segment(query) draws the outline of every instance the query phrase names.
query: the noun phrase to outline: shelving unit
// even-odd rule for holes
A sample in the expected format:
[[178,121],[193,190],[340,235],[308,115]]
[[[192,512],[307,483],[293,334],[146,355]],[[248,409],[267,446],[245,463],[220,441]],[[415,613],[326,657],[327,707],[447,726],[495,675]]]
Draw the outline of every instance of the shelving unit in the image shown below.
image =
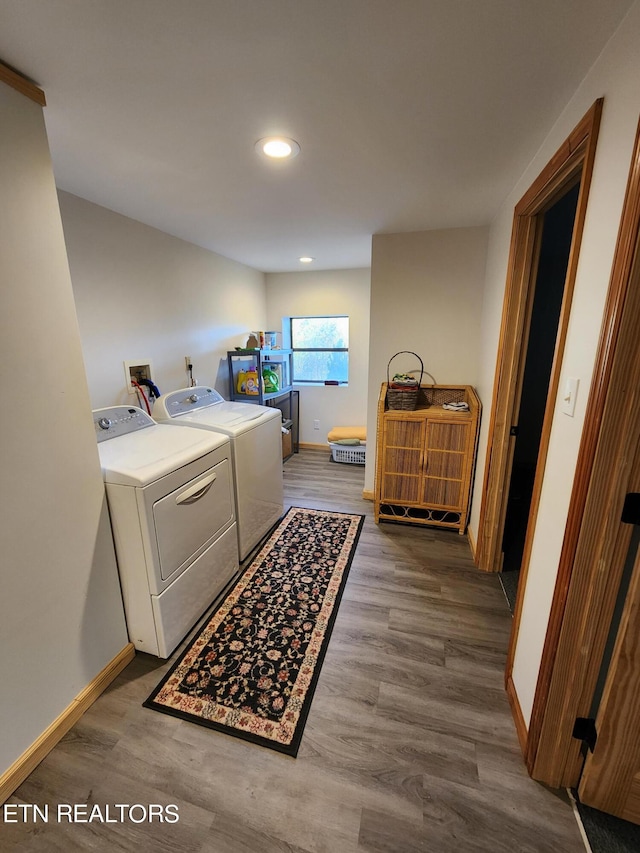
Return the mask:
[[[385,520],[458,529],[464,535],[468,519],[472,478],[477,446],[481,405],[473,386],[423,386],[420,390],[416,409],[410,411],[389,409],[387,401],[387,383],[382,383],[378,404],[375,498],[375,523]],[[442,402],[467,402],[469,411],[453,411],[442,408]]]
[[[290,420],[292,424],[291,452],[286,456],[283,449],[283,459],[287,459],[299,450],[299,392],[291,386],[292,370],[292,350],[284,349],[241,349],[227,352],[229,383],[229,395],[231,400],[262,405],[275,406],[282,411],[283,422]],[[255,368],[258,376],[257,393],[253,394],[244,393],[238,390],[239,373],[248,371],[251,367]],[[275,392],[265,392],[262,374],[266,365],[279,376],[279,390]],[[282,444],[288,450],[289,442]]]

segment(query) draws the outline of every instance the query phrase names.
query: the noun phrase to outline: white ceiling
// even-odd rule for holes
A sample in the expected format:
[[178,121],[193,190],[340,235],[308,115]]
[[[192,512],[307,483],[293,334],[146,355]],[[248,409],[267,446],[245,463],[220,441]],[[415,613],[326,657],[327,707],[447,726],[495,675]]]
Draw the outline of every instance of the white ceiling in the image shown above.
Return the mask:
[[[371,234],[487,224],[632,3],[626,0],[7,0],[0,0],[0,59],[36,81],[47,93],[45,115],[58,187],[266,272],[301,269],[298,256],[313,255],[316,270],[370,266]],[[268,162],[254,152],[255,140],[280,132],[299,141],[302,152],[289,163]]]

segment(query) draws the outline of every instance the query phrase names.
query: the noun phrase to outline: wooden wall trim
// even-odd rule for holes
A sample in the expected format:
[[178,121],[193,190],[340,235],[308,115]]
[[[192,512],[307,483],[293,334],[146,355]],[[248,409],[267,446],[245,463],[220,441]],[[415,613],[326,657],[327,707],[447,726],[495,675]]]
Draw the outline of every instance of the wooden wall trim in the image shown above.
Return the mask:
[[[566,280],[565,295],[559,326],[559,337],[551,377],[549,399],[556,396],[570,304],[585,216],[603,100],[598,99],[547,164],[515,207],[514,215],[489,427],[489,435],[478,534],[478,567],[485,571],[499,571],[501,567],[500,553],[501,537],[506,509],[505,483],[510,473],[513,445],[509,432],[517,414],[522,376],[522,362],[527,332],[527,318],[530,307],[531,287],[534,280],[536,247],[540,238],[539,218],[558,196],[583,174]],[[541,449],[543,458],[548,445],[552,414],[547,411]]]
[[[636,544],[635,553],[625,601],[618,625],[618,632],[611,658],[596,721],[598,737],[593,753],[588,750],[578,789],[581,802],[640,825],[640,741],[638,737],[638,706],[640,699],[640,549]],[[635,493],[639,488],[637,475],[640,470],[640,445],[639,441],[632,488]]]
[[[538,679],[531,722],[527,764],[535,777],[550,784],[574,784],[579,770],[579,755],[576,742],[570,743],[566,729],[572,724],[576,708],[589,702],[594,688],[593,671],[602,656],[603,626],[587,625],[587,601],[593,614],[600,607],[600,622],[606,622],[608,592],[602,587],[602,568],[615,572],[616,556],[611,554],[614,569],[594,565],[594,536],[599,555],[607,522],[605,508],[597,505],[604,481],[594,484],[594,468],[599,450],[607,400],[610,392],[615,353],[620,341],[623,317],[640,238],[640,124],[637,133],[598,347],[566,525],[557,578]],[[569,611],[568,603],[571,588],[578,597],[573,613]],[[599,602],[591,601],[597,580]],[[622,426],[623,412],[619,410],[619,430]],[[615,578],[611,576],[609,586],[615,585]],[[601,475],[611,477],[611,469]]]
[[599,98],[592,106],[562,144],[517,204],[515,209],[516,215],[531,215],[540,211],[552,196],[557,195],[559,189],[563,186],[563,182],[570,181],[575,173],[575,166],[579,166],[588,143],[598,132],[604,99]]
[[[558,172],[556,186],[562,192],[567,184],[566,176],[571,181],[576,179],[576,170],[581,171],[580,188],[565,282],[564,293],[558,325],[558,331],[550,378],[546,409],[544,416],[526,534],[524,543],[519,585],[522,594],[517,596],[507,662],[507,672],[512,672],[519,631],[526,586],[544,478],[546,462],[553,423],[556,412],[556,403],[579,257],[595,156],[602,102],[598,101],[590,111],[591,131],[585,136],[584,119],[575,134],[576,140],[565,166]],[[539,197],[545,199],[545,206],[550,200],[549,189],[553,187],[553,182],[549,182]],[[529,740],[530,750],[535,742],[531,736]]]
[[467,525],[467,530],[466,530],[468,542],[474,563],[477,565],[477,551],[476,538],[471,527]]
[[4,803],[79,719],[89,707],[126,666],[132,661],[135,655],[134,647],[130,642],[76,697],[71,703],[18,759],[0,776],[0,804]]
[[45,92],[24,76],[13,69],[9,66],[0,61],[0,81],[5,83],[37,103],[42,107],[46,106]]
[[499,531],[504,521],[505,503],[502,488],[513,452],[513,444],[509,435],[518,387],[520,361],[516,357],[523,347],[523,333],[527,308],[527,284],[530,277],[531,261],[537,236],[536,224],[530,217],[514,216],[507,276],[507,283],[504,300],[489,426],[489,435],[478,532],[479,536],[478,567],[485,571],[499,571]]
[[528,733],[527,728],[519,701],[517,695],[514,684],[510,676],[506,680],[505,687],[520,745],[523,755],[526,755],[528,738]]

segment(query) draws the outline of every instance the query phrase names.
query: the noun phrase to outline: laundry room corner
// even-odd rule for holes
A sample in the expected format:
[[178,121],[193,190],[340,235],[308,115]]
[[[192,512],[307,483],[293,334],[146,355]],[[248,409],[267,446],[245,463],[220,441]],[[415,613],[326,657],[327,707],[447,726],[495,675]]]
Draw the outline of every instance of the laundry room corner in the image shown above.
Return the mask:
[[[250,329],[265,328],[266,298],[263,273],[65,192],[59,191],[59,200],[92,409],[129,403],[139,405],[135,393],[129,394],[125,385],[124,362],[150,358],[155,373],[151,378],[162,394],[189,385],[191,380],[214,386],[228,400],[226,352],[246,343]],[[184,361],[188,353],[193,366],[191,376]]]

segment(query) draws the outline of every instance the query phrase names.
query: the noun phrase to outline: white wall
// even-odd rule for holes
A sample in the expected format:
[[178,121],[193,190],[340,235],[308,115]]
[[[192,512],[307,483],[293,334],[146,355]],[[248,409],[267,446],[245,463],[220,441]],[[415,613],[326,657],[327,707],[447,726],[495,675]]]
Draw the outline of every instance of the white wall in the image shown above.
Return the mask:
[[262,273],[62,191],[59,196],[92,407],[138,402],[126,392],[123,361],[151,359],[154,372],[153,380],[162,393],[188,386],[184,356],[192,357],[195,377],[201,384],[213,384],[225,397],[228,393],[226,351],[245,343],[251,331],[265,326],[265,287]]
[[[407,350],[417,353],[438,384],[477,384],[480,340],[480,315],[485,268],[488,228],[462,228],[422,232],[374,235],[372,249],[368,411],[367,422],[368,436],[375,437],[378,399],[381,384],[386,378],[388,361],[397,352]],[[370,441],[365,476],[365,490],[374,490],[375,448]],[[400,356],[391,363],[391,374],[420,366],[412,356]],[[433,381],[425,375],[424,382]]]
[[[346,270],[272,274],[266,274],[267,298],[267,325],[270,330],[281,330],[284,316],[317,316],[343,314],[349,316],[349,385],[345,386],[300,387],[300,442],[315,444],[326,444],[327,433],[334,426],[365,425],[366,417],[369,335],[370,269],[352,269]],[[319,430],[313,428],[313,420],[319,420]]]
[[[575,415],[572,419],[561,413],[557,404],[551,435],[514,666],[513,679],[525,720],[530,718],[551,601],[553,593],[591,379],[636,128],[640,111],[640,3],[636,3],[585,79],[505,203],[491,227],[482,319],[482,358],[478,381],[479,392],[487,407],[491,399],[514,206],[577,123],[600,95],[605,97],[604,107],[560,383],[561,392],[567,377],[577,377],[580,382]],[[485,418],[476,477],[476,496],[480,490],[485,468],[487,418]],[[479,500],[475,501],[470,526],[477,531]]]
[[14,762],[128,642],[85,376],[76,316],[56,194],[41,107],[0,82],[0,277],[0,369],[4,405],[0,451],[2,478],[2,512],[0,516],[0,552],[2,556],[2,585],[0,600],[0,774]]

